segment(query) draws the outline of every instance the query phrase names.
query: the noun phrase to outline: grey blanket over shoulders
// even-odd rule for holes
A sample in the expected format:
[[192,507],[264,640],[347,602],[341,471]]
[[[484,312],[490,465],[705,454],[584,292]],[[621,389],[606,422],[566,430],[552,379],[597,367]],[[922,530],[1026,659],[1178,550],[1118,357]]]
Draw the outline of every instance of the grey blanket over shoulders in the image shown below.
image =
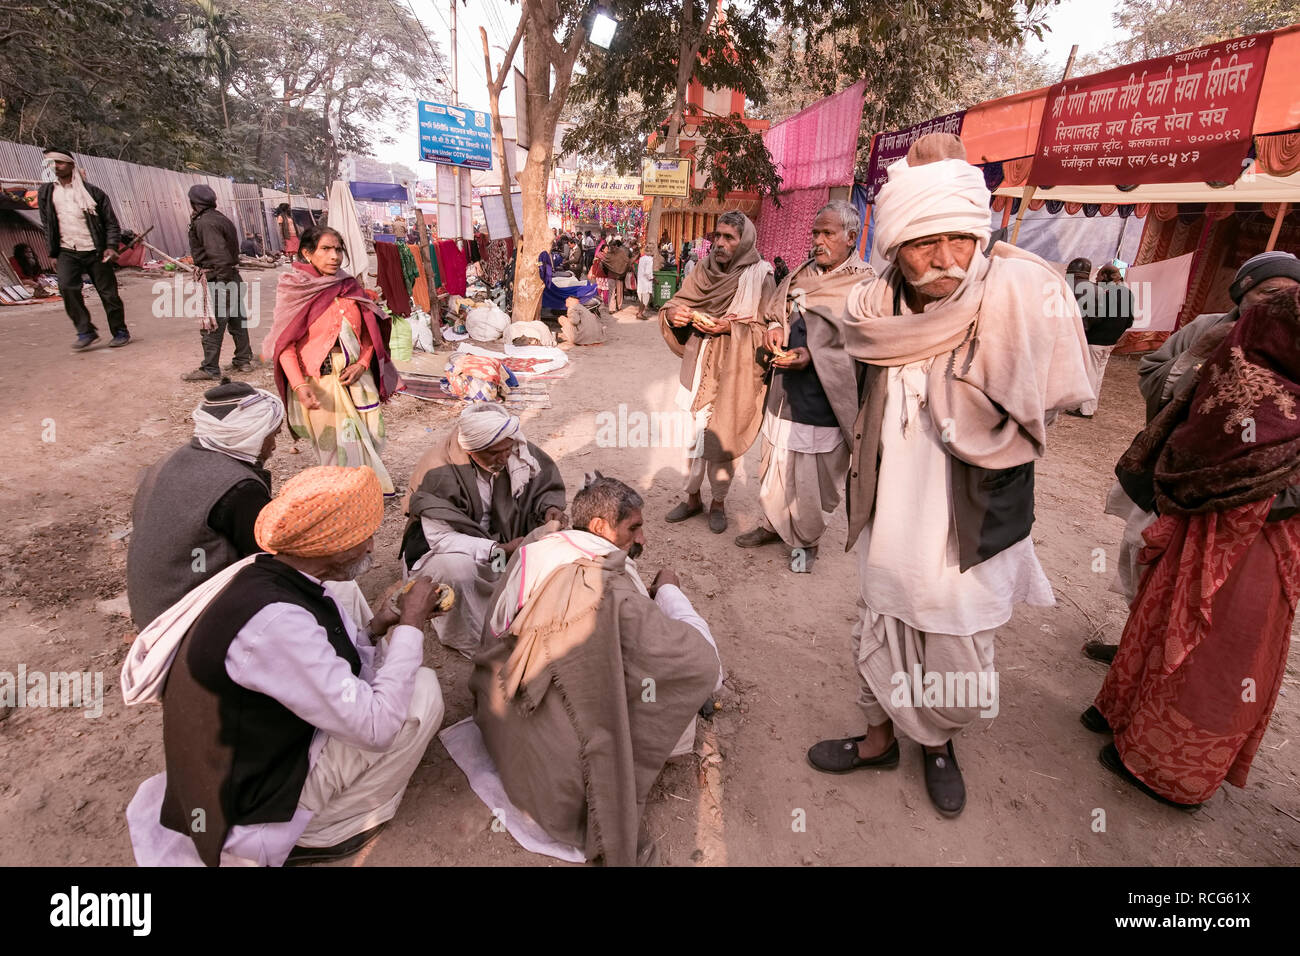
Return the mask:
[[[445,522],[456,532],[481,537],[485,535],[480,524],[484,511],[476,480],[476,467],[457,440],[458,431],[454,427],[434,442],[433,446],[417,463],[410,480],[411,491],[406,510],[412,524],[424,517]],[[543,524],[546,511],[551,507],[564,510],[566,502],[564,482],[553,459],[530,441],[527,446],[541,466],[538,474],[526,484],[518,496],[512,496],[509,482],[504,474],[494,483],[488,536],[500,544],[524,536]]]
[[[470,681],[476,722],[512,802],[533,817],[552,838],[583,848],[589,861],[601,858],[609,866],[636,864],[639,825],[649,791],[690,720],[714,689],[718,673],[717,654],[699,630],[665,615],[623,572],[627,554],[619,550],[600,559],[581,559],[554,570],[498,639],[487,626]],[[652,699],[646,700],[646,677],[654,678]]]

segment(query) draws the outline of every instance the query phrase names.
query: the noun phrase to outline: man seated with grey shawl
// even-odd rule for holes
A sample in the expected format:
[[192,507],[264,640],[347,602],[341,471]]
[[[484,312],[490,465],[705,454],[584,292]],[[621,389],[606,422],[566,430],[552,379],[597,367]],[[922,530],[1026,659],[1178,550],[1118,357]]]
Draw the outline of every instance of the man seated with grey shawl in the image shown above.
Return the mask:
[[[1141,357],[1138,368],[1139,389],[1146,403],[1148,423],[1177,396],[1197,385],[1199,369],[1233,329],[1241,314],[1300,285],[1300,259],[1288,252],[1271,251],[1249,258],[1237,271],[1227,293],[1234,306],[1229,312],[1202,314],[1175,332],[1156,350]],[[1138,563],[1138,555],[1144,546],[1143,531],[1155,522],[1157,515],[1135,504],[1117,480],[1108,493],[1105,512],[1126,521],[1117,562],[1117,575],[1109,590],[1123,595],[1127,604],[1132,605],[1137,594],[1143,568]],[[1300,486],[1279,492],[1269,518],[1276,521],[1300,508]],[[1113,661],[1118,645],[1091,639],[1083,645],[1086,656],[1108,664]]]
[[462,411],[457,426],[434,438],[434,446],[419,459],[412,473],[406,511],[409,517],[400,550],[407,572],[452,585],[458,598],[450,613],[434,621],[439,640],[469,657],[477,648],[487,606],[506,563],[526,539],[560,529],[566,500],[564,482],[552,459],[524,437],[519,419],[497,403],[474,402]]
[[572,499],[573,528],[524,544],[512,558],[496,594],[471,679],[475,721],[513,808],[527,814],[555,841],[611,866],[649,863],[654,845],[638,832],[648,793],[670,755],[693,749],[696,712],[722,684],[721,665],[709,627],[681,591],[674,571],[664,567],[646,588],[634,563],[644,547],[642,498],[625,483],[596,474]]
[[812,224],[813,258],[785,277],[773,298],[765,343],[774,356],[762,427],[763,443],[759,497],[764,516],[759,526],[735,539],[740,547],[757,547],[780,539],[790,550],[790,568],[797,573],[811,572],[827,517],[838,506],[850,459],[849,446],[857,413],[855,363],[844,350],[842,326],[846,299],[852,287],[875,273],[856,253],[860,218],[855,206],[844,200],[833,200],[819,210]]
[[819,743],[807,752],[811,765],[828,773],[899,764],[898,731],[921,744],[927,792],[941,814],[954,817],[963,810],[967,796],[951,739],[978,716],[998,713],[993,633],[1010,619],[1015,603],[1051,606],[1053,593],[1034,551],[1032,539],[1034,462],[1045,452],[1047,426],[1058,413],[1092,397],[1087,346],[1077,304],[1063,277],[1038,257],[1001,242],[983,252],[990,235],[990,195],[980,170],[966,162],[961,140],[947,134],[929,134],[892,167],[876,202],[875,254],[889,267],[850,292],[845,327],[846,351],[861,363],[861,394],[848,487],[848,545],[858,547],[860,583],[859,620],[851,637],[867,734]]
[[666,515],[667,522],[681,522],[704,511],[701,488],[707,470],[713,498],[708,516],[710,531],[721,534],[727,526],[724,504],[738,461],[755,441],[762,418],[764,372],[756,357],[763,340],[765,322],[775,290],[771,265],[758,255],[756,227],[742,212],[732,210],[719,216],[712,246],[704,261],[686,277],[680,290],[660,309],[661,331],[672,352],[681,359],[677,406],[693,415],[697,439],[689,453],[689,468],[684,490],[688,497]]
[[144,471],[132,505],[132,527],[127,556],[127,598],[134,624],[142,629],[191,590],[240,559],[260,551],[253,530],[259,512],[271,499],[271,477],[264,465],[273,452],[285,409],[277,395],[242,383],[228,383],[206,390],[203,403],[193,411],[194,433],[191,441]]

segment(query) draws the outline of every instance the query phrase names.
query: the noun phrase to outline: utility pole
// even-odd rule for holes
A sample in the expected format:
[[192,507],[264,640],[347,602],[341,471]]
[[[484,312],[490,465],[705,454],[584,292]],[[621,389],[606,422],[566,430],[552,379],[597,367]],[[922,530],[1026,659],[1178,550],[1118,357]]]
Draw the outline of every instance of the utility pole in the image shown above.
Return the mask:
[[[451,98],[453,107],[459,107],[458,94],[458,65],[456,0],[449,0],[450,10],[451,81],[452,79]],[[462,224],[460,167],[456,165],[453,169],[453,183],[455,194],[455,223],[454,230],[449,235],[455,238],[462,238]]]

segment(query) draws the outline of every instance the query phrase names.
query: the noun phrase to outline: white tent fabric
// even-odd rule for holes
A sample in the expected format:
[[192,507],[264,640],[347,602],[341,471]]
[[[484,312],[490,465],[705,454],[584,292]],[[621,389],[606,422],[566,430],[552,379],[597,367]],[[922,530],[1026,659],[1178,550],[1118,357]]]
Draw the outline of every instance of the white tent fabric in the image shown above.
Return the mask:
[[[1253,162],[1235,184],[1217,189],[1204,183],[1169,183],[1142,185],[1126,192],[1109,185],[1079,186],[1059,186],[1036,189],[1032,199],[1103,204],[1165,203],[1253,203],[1300,202],[1300,172],[1284,177],[1277,177],[1258,172]],[[1003,186],[995,190],[995,195],[1022,198],[1028,186]]]
[[348,258],[344,266],[365,288],[376,288],[376,280],[371,274],[374,268],[374,257],[367,250],[367,236],[360,224],[354,200],[346,183],[336,180],[328,191],[328,224],[342,234],[348,253]]
[[[1132,263],[1138,250],[1146,220],[1135,216],[1124,218],[1117,215],[1087,217],[1082,212],[1071,215],[1062,211],[1054,215],[1044,209],[1026,211],[1016,245],[1051,262],[1064,264],[1077,257],[1087,258],[1097,267],[1117,258],[1127,263]],[[1001,226],[1002,212],[993,212],[992,225],[996,232]],[[1009,225],[1007,232],[1014,228],[1014,218]]]

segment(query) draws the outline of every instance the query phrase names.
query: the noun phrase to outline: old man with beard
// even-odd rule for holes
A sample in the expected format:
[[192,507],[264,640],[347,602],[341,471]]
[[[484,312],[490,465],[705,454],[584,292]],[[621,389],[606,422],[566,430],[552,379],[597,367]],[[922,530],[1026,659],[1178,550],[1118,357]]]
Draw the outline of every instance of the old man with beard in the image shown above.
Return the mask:
[[278,865],[336,860],[357,852],[394,816],[408,782],[443,718],[443,700],[435,672],[423,666],[423,628],[440,598],[431,582],[418,582],[402,597],[399,612],[385,606],[373,617],[352,580],[370,568],[374,536],[384,516],[379,477],[368,467],[322,466],[301,471],[259,514],[254,534],[264,552],[243,559],[196,588],[153,621],[136,639],[122,668],[122,696],[127,705],[162,700],[165,771],[144,781],[126,812],[139,865]]
[[813,258],[788,275],[773,298],[765,342],[774,357],[763,422],[760,500],[764,515],[759,527],[736,538],[740,547],[757,547],[780,539],[790,550],[792,571],[811,572],[828,514],[837,508],[849,464],[849,446],[857,413],[855,363],[844,350],[842,318],[849,290],[875,273],[855,252],[861,220],[855,206],[843,200],[833,200],[820,209],[812,224]]
[[742,212],[732,210],[719,216],[713,243],[704,261],[688,275],[681,289],[660,309],[661,331],[671,350],[681,359],[677,406],[693,415],[697,439],[690,452],[688,474],[684,489],[687,497],[665,516],[668,522],[681,522],[704,511],[701,489],[707,471],[712,498],[708,516],[710,531],[720,534],[726,530],[725,500],[738,462],[756,439],[762,416],[764,369],[758,364],[757,351],[763,343],[766,316],[775,292],[771,265],[758,255],[756,227]]
[[1052,605],[1052,592],[1032,542],[1034,463],[1045,451],[1047,426],[1057,413],[1092,397],[1087,346],[1077,305],[1063,278],[1038,257],[1001,242],[982,252],[990,234],[989,192],[956,136],[935,133],[921,138],[891,170],[878,199],[875,251],[889,265],[883,275],[859,285],[849,296],[845,332],[847,352],[862,364],[861,398],[848,486],[849,547],[858,546],[861,614],[851,639],[868,733],[845,739],[822,741],[807,752],[811,765],[827,773],[898,765],[897,731],[921,743],[927,793],[940,814],[953,817],[963,810],[967,795],[951,739],[979,715],[997,713],[994,632],[1010,619],[1014,604]]

